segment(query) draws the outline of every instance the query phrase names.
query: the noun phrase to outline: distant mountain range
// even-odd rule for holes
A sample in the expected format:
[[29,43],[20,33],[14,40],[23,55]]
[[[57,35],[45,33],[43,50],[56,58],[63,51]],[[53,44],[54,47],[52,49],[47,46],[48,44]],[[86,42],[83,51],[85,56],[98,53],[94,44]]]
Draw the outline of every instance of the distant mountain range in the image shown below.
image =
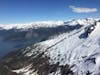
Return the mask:
[[62,32],[64,32],[64,30],[59,31],[59,29],[60,29],[64,27],[59,25],[63,25],[63,22],[61,21],[56,21],[58,22],[54,21],[44,21],[42,22],[37,22],[26,24],[16,24],[12,25],[14,24],[6,25],[0,25],[0,50],[1,48],[0,52],[0,56],[3,56],[9,52],[13,50],[25,47],[27,45],[35,43],[45,39],[46,38],[56,33],[57,31],[57,33]]
[[88,18],[87,19],[83,19],[73,20],[65,22],[60,21],[56,22],[41,22],[28,24],[16,25],[1,25],[0,28],[0,51],[3,57],[1,58],[3,66],[3,67],[6,66],[5,68],[11,72],[13,73],[14,72],[20,75],[99,75],[100,73],[100,33],[99,35],[100,29],[100,19],[96,19]]

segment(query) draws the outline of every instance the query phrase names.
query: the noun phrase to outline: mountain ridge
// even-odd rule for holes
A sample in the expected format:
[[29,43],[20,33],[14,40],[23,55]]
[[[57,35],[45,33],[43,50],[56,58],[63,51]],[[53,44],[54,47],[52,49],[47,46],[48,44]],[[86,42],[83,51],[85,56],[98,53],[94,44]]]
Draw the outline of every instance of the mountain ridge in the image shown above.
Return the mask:
[[64,33],[57,34],[56,36],[52,36],[47,39],[37,43],[30,45],[25,48],[20,49],[9,54],[3,58],[5,60],[3,60],[6,64],[8,67],[12,69],[12,72],[15,72],[22,75],[98,75],[100,74],[99,71],[100,71],[99,69],[100,65],[99,65],[100,43],[100,34],[99,36],[100,28],[100,21],[92,20],[92,22],[90,21],[86,23],[82,24],[83,23],[79,24],[75,23],[75,26],[73,23],[65,26],[67,28],[68,28],[66,32]]
[[[75,19],[67,21],[40,21],[28,23],[18,24],[7,24],[3,25],[5,24],[0,24],[0,29],[8,29],[6,30],[13,29],[26,29],[33,28],[46,27],[53,27],[61,25],[65,25],[63,24],[67,25],[65,24],[71,25],[80,24],[84,24],[86,21],[87,25],[89,23],[91,22],[92,25],[93,21],[97,21],[100,19],[96,18],[95,19],[93,18],[86,18],[84,19]],[[89,22],[89,21],[90,21],[90,22]]]

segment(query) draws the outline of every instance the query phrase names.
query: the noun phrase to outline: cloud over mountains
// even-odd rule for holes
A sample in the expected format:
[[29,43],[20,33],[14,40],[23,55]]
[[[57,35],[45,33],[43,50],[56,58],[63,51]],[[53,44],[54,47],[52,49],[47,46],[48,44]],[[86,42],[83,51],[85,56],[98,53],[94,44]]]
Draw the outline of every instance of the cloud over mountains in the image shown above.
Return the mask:
[[72,9],[73,12],[78,13],[86,13],[97,12],[97,8],[92,8],[82,7],[78,7],[71,5],[70,4],[69,8]]

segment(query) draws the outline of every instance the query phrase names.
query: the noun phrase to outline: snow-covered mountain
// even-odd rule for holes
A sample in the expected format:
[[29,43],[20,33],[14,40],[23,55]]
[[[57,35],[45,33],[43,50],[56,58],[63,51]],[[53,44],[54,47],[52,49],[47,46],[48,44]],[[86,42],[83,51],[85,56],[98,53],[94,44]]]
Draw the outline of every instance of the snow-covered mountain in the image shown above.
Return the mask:
[[42,27],[53,27],[61,25],[63,25],[64,22],[62,21],[38,21],[36,22],[29,23],[17,24],[11,24],[5,25],[1,24],[0,27],[2,29],[10,30],[11,29],[21,29],[26,30],[30,28],[35,28],[36,29]]
[[76,20],[64,22],[65,21],[47,21],[35,22],[23,24],[16,24],[2,25],[1,23],[0,28],[0,50],[1,48],[0,52],[0,56],[3,56],[9,52],[13,50],[14,50],[25,47],[26,46],[30,44],[36,43],[41,41],[45,40],[51,36],[58,35],[60,33],[65,33],[66,31],[66,25],[70,25],[71,26],[79,24],[87,25],[91,23],[91,24],[95,22],[93,21],[99,20],[97,19],[82,19],[80,20]]
[[100,19],[87,18],[85,19],[79,19],[77,20],[73,19],[75,20],[70,20],[66,22],[67,21],[40,21],[28,23],[18,24],[0,24],[0,30],[5,29],[5,30],[16,29],[26,30],[32,28],[37,29],[38,28],[45,27],[49,28],[47,27],[53,27],[60,26],[65,24],[69,25],[73,25],[80,24],[87,25],[91,23],[91,24],[95,22],[93,21],[97,21]]
[[[50,36],[45,38],[45,40],[40,41],[34,44],[29,45],[26,47],[10,53],[2,59],[4,61],[6,66],[13,72],[15,72],[21,75],[99,75],[100,73],[100,33],[99,35],[100,29],[100,19],[83,19],[79,20],[76,20],[65,22],[62,24],[58,26],[56,26],[56,28],[53,32],[57,32],[53,34],[55,35],[50,35]],[[52,33],[52,28],[53,28],[52,26],[50,30]],[[59,26],[60,26],[61,29],[59,29]],[[63,30],[64,28],[64,31],[61,30]],[[61,31],[61,34],[60,32]],[[60,33],[57,33],[58,32]]]
[[44,21],[40,22],[36,22],[24,24],[16,24],[12,25],[14,24],[6,25],[0,25],[0,56],[3,56],[7,53],[13,50],[17,49],[22,48],[30,44],[31,44],[42,41],[42,40],[46,40],[49,36],[52,36],[56,34],[56,35],[60,33],[66,32],[66,28],[65,28],[63,23],[65,22],[62,21]]

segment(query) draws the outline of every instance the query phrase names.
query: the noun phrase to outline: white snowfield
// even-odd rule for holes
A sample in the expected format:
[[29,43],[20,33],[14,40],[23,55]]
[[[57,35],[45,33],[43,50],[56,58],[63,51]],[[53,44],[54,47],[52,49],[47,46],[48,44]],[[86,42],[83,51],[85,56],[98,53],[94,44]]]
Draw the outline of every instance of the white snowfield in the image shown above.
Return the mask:
[[[100,75],[100,22],[97,22],[97,18],[96,20],[92,19],[87,20],[83,19],[84,20],[76,20],[68,22],[65,24],[74,25],[79,24],[84,26],[79,29],[72,31],[69,33],[64,33],[57,36],[51,38],[47,40],[36,44],[36,45],[40,45],[41,50],[39,51],[44,52],[46,53],[44,55],[48,56],[49,58],[50,56],[50,61],[49,59],[50,64],[53,64],[59,62],[61,66],[62,65],[69,64],[71,68],[71,69],[74,73],[76,75],[86,75],[88,73],[91,75]],[[89,34],[87,38],[79,38],[80,35],[84,33],[86,27],[88,27],[92,25],[93,23],[94,25],[96,21],[96,24],[94,30]],[[33,50],[27,53],[26,56],[31,56],[35,50],[33,48]],[[60,73],[60,71],[59,69],[57,73],[54,74],[58,75],[62,75]],[[25,75],[30,75],[27,72],[28,72],[28,70]],[[16,72],[19,70],[14,70],[14,72]],[[23,72],[25,72],[25,69],[23,69]],[[52,75],[53,75],[53,73],[49,74]],[[36,74],[31,74],[34,75]],[[91,29],[93,29],[92,27]]]

